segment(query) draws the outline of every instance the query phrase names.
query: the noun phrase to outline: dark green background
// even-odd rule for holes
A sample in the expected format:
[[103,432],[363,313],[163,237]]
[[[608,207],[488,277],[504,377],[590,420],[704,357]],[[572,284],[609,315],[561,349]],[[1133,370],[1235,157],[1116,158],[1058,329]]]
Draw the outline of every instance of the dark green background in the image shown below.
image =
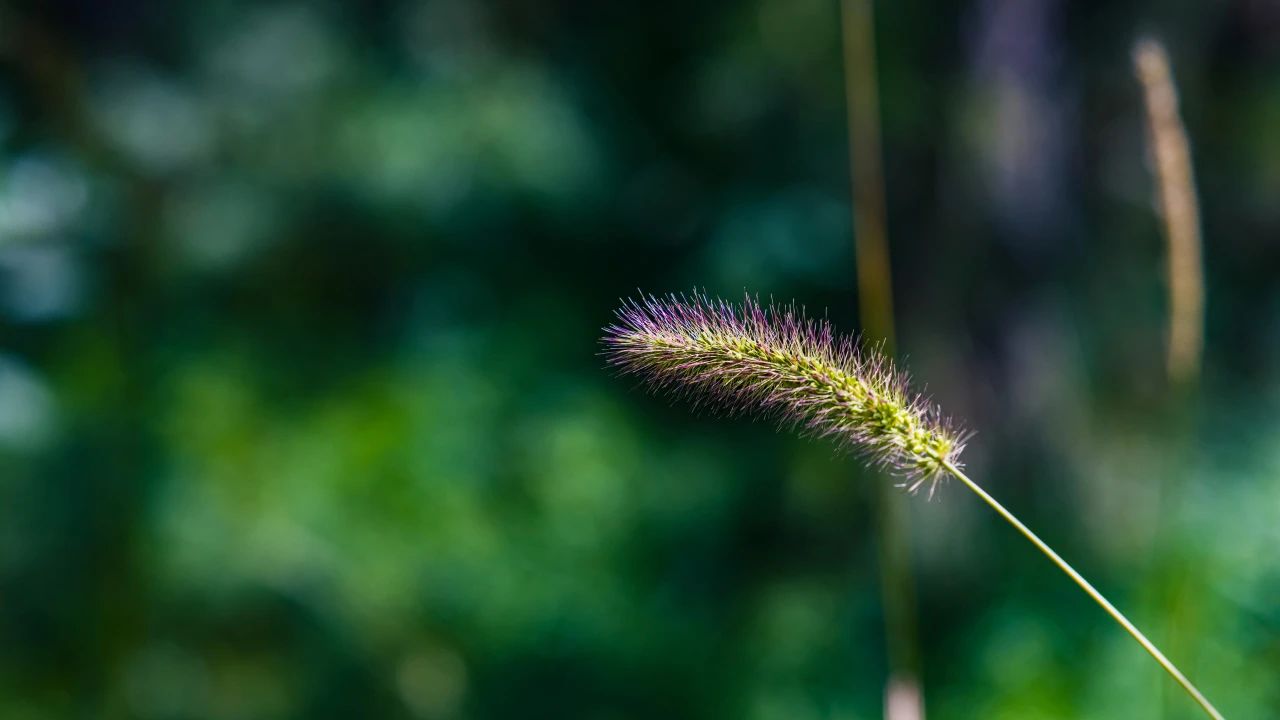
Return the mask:
[[[878,717],[886,667],[870,484],[888,481],[830,448],[743,418],[719,419],[649,395],[604,369],[596,340],[621,296],[704,287],[713,294],[793,298],[852,332],[857,318],[838,7],[834,0],[609,3],[543,0],[268,3],[65,0],[0,4],[0,716],[7,718],[720,718],[844,720]],[[1280,7],[1268,2],[908,2],[882,3],[877,18],[888,220],[900,349],[920,383],[977,434],[966,457],[972,474],[1098,584],[1234,719],[1280,716]],[[955,482],[910,503],[927,707],[931,718],[1191,718],[1198,711],[1128,637],[990,511]],[[1164,375],[1164,258],[1130,48],[1143,31],[1165,39],[1178,77],[1202,201],[1208,302],[1204,375],[1190,392],[1173,392]]]

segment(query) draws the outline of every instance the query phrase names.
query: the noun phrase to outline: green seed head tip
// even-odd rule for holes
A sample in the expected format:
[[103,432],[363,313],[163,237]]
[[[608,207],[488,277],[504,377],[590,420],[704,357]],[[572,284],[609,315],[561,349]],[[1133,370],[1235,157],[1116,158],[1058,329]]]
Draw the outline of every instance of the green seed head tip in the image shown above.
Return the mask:
[[618,323],[607,328],[604,340],[610,360],[625,371],[641,374],[655,386],[693,394],[695,402],[770,411],[816,435],[835,437],[864,452],[870,458],[899,472],[912,492],[929,483],[931,493],[949,465],[958,467],[965,438],[929,401],[909,391],[907,380],[880,352],[860,346],[852,337],[836,335],[828,322],[808,319],[794,306],[763,306],[749,297],[739,306],[695,293],[691,297],[673,296],[627,301],[618,312]]

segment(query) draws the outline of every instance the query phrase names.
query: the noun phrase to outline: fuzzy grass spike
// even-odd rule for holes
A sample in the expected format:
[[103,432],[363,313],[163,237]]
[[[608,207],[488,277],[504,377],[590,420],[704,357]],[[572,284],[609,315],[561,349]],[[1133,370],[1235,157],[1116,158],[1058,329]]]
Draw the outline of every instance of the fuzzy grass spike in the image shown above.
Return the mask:
[[965,439],[927,400],[910,392],[907,379],[877,352],[859,348],[852,338],[837,336],[828,322],[806,318],[795,306],[764,306],[748,296],[740,307],[696,293],[691,297],[675,296],[626,302],[618,314],[618,323],[606,329],[605,343],[610,361],[627,372],[638,373],[660,388],[698,391],[695,399],[734,409],[764,408],[818,436],[835,438],[864,452],[869,458],[899,472],[913,491],[928,483],[932,491],[950,464],[958,466]]
[[1135,639],[1211,717],[1220,720],[1223,716],[1163,653],[1079,573],[1023,523],[962,471],[958,458],[966,440],[929,401],[910,392],[906,377],[876,351],[860,347],[852,337],[837,335],[827,321],[807,319],[794,305],[764,306],[749,296],[739,306],[696,293],[691,296],[646,297],[625,302],[617,313],[618,322],[606,328],[603,340],[609,360],[624,372],[642,375],[655,388],[691,394],[694,400],[738,410],[762,409],[819,436],[833,437],[864,452],[871,459],[894,469],[906,477],[905,484],[912,492],[928,482],[931,496],[941,478],[954,476],[1005,519],[1069,577]]

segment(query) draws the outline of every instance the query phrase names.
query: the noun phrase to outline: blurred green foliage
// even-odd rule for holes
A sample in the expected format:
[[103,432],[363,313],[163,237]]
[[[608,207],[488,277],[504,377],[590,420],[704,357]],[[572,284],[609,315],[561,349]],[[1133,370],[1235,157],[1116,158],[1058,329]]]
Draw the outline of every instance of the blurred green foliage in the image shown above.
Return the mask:
[[[0,4],[0,716],[7,718],[724,718],[852,720],[879,716],[885,664],[868,483],[883,480],[831,449],[749,421],[694,414],[639,392],[603,369],[595,340],[615,304],[635,288],[794,297],[851,330],[856,316],[837,5],[833,0],[601,3],[456,0],[286,3],[57,0]],[[967,459],[976,475],[1127,610],[1231,718],[1280,716],[1280,223],[1280,11],[1268,3],[926,2],[883,3],[878,16],[887,195],[901,349],[935,398],[979,432]],[[1196,711],[1131,641],[1014,534],[955,485],[911,504],[927,704],[931,718],[1194,717]],[[1161,34],[1173,54],[1204,207],[1209,310],[1205,374],[1197,390],[1179,396],[1163,381],[1163,257],[1128,49],[1142,30]]]

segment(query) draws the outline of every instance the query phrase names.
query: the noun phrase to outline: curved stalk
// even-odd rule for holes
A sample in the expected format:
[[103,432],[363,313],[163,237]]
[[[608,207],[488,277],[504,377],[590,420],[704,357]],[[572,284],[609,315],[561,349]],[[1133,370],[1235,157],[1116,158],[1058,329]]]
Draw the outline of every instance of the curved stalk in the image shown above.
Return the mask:
[[1068,563],[1009,511],[978,485],[949,460],[941,459],[941,465],[948,472],[960,480],[1023,535],[1066,574],[1136,640],[1179,684],[1201,707],[1208,715],[1216,720],[1223,720],[1223,716],[1166,656],[1126,617]]

